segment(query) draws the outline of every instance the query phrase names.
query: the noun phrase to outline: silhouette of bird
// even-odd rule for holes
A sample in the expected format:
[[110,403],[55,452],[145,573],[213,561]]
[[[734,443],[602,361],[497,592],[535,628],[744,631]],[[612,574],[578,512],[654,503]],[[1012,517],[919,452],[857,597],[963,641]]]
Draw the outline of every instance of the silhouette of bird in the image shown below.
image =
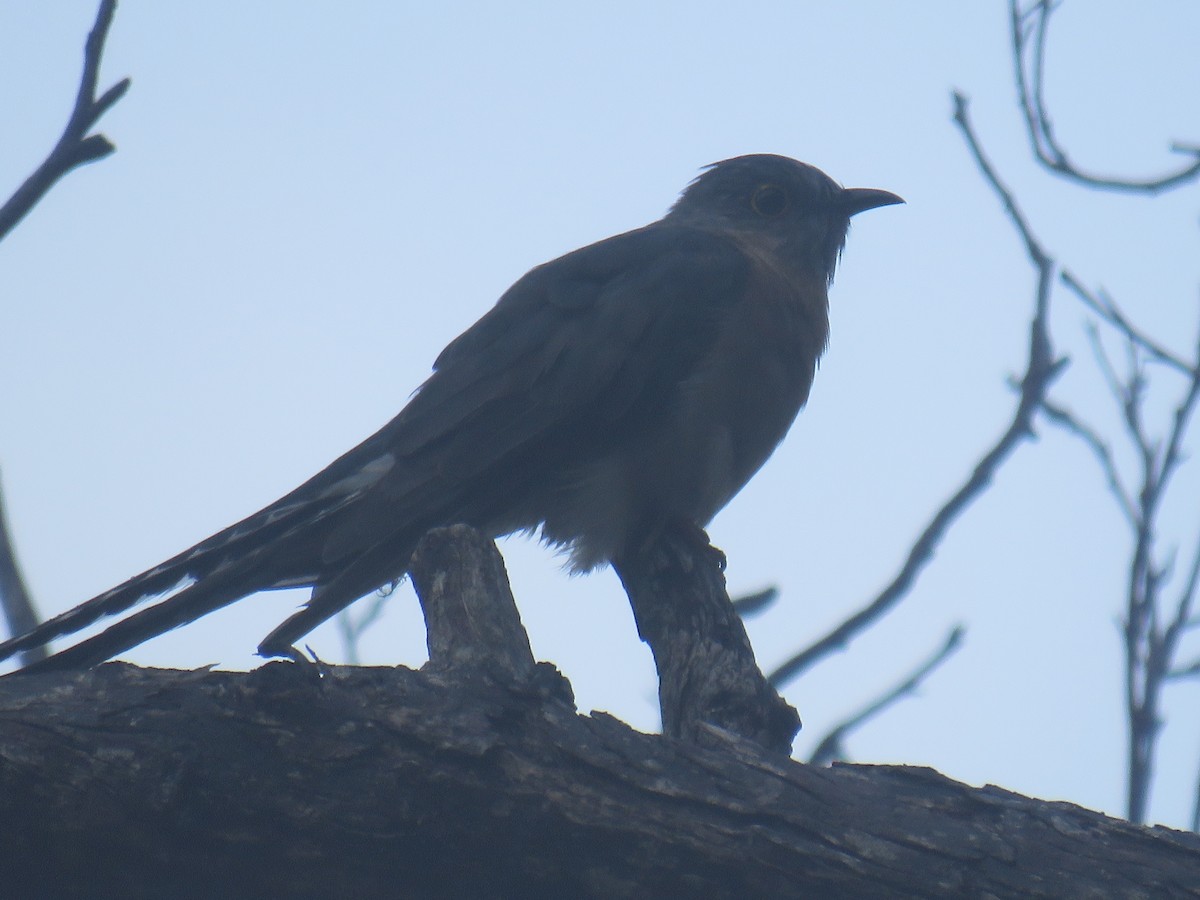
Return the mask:
[[538,529],[546,542],[569,550],[571,567],[582,572],[634,552],[668,526],[703,528],[767,460],[806,401],[828,334],[828,292],[853,214],[904,201],[885,190],[843,188],[815,167],[781,156],[761,154],[728,159],[705,168],[661,220],[564,255],[525,274],[483,317],[441,351],[429,377],[395,419],[303,484],[269,506],[144,573],[0,645],[0,660],[151,600],[157,601],[23,671],[88,667],[248,595],[271,589],[311,587],[310,600],[262,641],[259,654],[295,656],[295,641],[363,595],[403,577],[419,539],[432,527],[465,522],[493,536]]

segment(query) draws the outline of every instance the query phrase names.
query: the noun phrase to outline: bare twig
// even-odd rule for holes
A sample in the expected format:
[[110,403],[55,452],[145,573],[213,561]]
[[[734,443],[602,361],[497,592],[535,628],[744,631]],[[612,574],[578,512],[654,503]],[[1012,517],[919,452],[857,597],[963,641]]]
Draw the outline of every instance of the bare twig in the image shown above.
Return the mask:
[[[24,582],[9,533],[3,495],[0,491],[0,604],[12,635],[23,634],[37,626],[39,620],[33,602]],[[27,665],[45,658],[49,652],[45,646],[23,651],[21,656],[22,664]]]
[[[1182,464],[1184,436],[1200,398],[1200,341],[1194,362],[1171,350],[1136,325],[1106,292],[1087,290],[1082,280],[1065,270],[1059,275],[1063,284],[1091,313],[1122,336],[1126,358],[1125,370],[1119,375],[1095,323],[1089,321],[1084,328],[1100,373],[1118,407],[1123,428],[1140,470],[1136,479],[1121,472],[1108,439],[1062,405],[1050,402],[1042,390],[1037,405],[1049,420],[1082,441],[1096,459],[1134,539],[1127,576],[1124,622],[1125,662],[1125,702],[1128,721],[1128,816],[1137,823],[1145,816],[1160,720],[1161,692],[1168,679],[1200,675],[1200,659],[1185,668],[1173,664],[1183,633],[1200,625],[1194,608],[1200,585],[1200,546],[1196,547],[1185,582],[1171,609],[1164,601],[1164,589],[1174,575],[1175,551],[1162,552],[1158,544],[1158,515],[1173,475]],[[1200,147],[1175,144],[1172,149],[1193,158],[1184,168],[1160,177],[1140,180],[1103,177],[1081,171],[1069,158],[1055,136],[1045,97],[1045,65],[1049,19],[1060,4],[1054,0],[1009,0],[1013,63],[1020,106],[1032,153],[1049,170],[1087,188],[1154,194],[1200,178]],[[1188,382],[1166,435],[1155,435],[1146,418],[1151,368],[1159,364]],[[960,120],[983,174],[999,192],[1043,279],[1051,268],[1007,191],[1002,190],[964,122]],[[1039,302],[1039,315],[1045,316],[1045,303]],[[1200,794],[1196,817],[1200,825]],[[1043,281],[1040,298],[1047,297]]]
[[940,648],[898,684],[829,731],[817,745],[809,759],[810,764],[824,765],[834,761],[846,759],[844,744],[846,736],[901,699],[915,692],[924,680],[947,660],[960,646],[965,633],[963,626],[959,625],[953,628]]
[[1089,309],[1106,322],[1118,329],[1126,338],[1134,343],[1152,358],[1174,369],[1185,376],[1190,376],[1192,367],[1187,361],[1165,348],[1133,325],[1112,299],[1104,292],[1092,292],[1086,289],[1072,273],[1064,269],[1060,275],[1061,282]]
[[1058,405],[1047,399],[1042,402],[1042,410],[1049,420],[1063,428],[1082,441],[1093,453],[1105,477],[1108,486],[1128,524],[1135,525],[1137,517],[1134,501],[1123,484],[1110,447],[1097,432],[1064,407]]
[[1198,341],[1197,352],[1197,360],[1190,371],[1190,380],[1185,395],[1173,412],[1171,430],[1169,434],[1165,453],[1159,467],[1162,482],[1164,486],[1183,460],[1182,450],[1183,440],[1200,397],[1200,341]]
[[1178,598],[1176,606],[1176,613],[1172,621],[1171,629],[1181,637],[1183,632],[1197,625],[1192,613],[1200,583],[1200,538],[1193,552],[1193,557],[1188,576]]
[[[1183,438],[1200,397],[1200,360],[1198,360],[1185,396],[1174,411],[1172,426],[1163,460],[1159,465],[1159,491],[1165,491],[1167,483],[1183,461],[1181,451]],[[1169,659],[1174,653],[1178,642],[1189,625],[1200,580],[1200,540],[1194,551],[1189,573],[1176,603],[1175,614],[1163,634],[1163,643]]]
[[977,496],[987,488],[1001,465],[1021,443],[1032,435],[1032,421],[1050,386],[1066,364],[1066,359],[1055,359],[1047,324],[1054,263],[1038,242],[1009,189],[1003,184],[980,146],[968,117],[968,101],[963,95],[955,93],[955,119],[979,168],[1002,202],[1010,218],[1023,238],[1027,253],[1037,273],[1034,313],[1030,325],[1027,369],[1019,381],[1020,395],[1012,420],[1002,435],[982,457],[964,483],[935,514],[912,546],[898,574],[872,601],[817,641],[788,660],[770,675],[770,682],[779,685],[801,674],[827,655],[840,648],[899,602],[911,589],[921,571],[929,564],[937,547],[951,526]]
[[1125,699],[1128,722],[1128,753],[1127,816],[1134,822],[1144,821],[1148,805],[1158,737],[1162,727],[1162,691],[1169,680],[1192,674],[1196,666],[1179,668],[1174,662],[1183,633],[1190,627],[1200,573],[1200,546],[1196,548],[1187,578],[1165,626],[1163,622],[1163,591],[1173,569],[1173,554],[1169,554],[1165,563],[1156,562],[1158,515],[1170,484],[1183,461],[1182,447],[1188,427],[1200,398],[1200,340],[1197,346],[1197,359],[1187,370],[1189,378],[1183,394],[1173,410],[1171,426],[1164,438],[1154,439],[1148,434],[1143,415],[1148,383],[1140,357],[1142,345],[1127,333],[1128,374],[1124,380],[1117,379],[1096,337],[1091,338],[1112,395],[1121,410],[1125,430],[1139,457],[1141,480],[1135,515],[1129,519],[1135,543],[1128,574],[1124,628],[1125,652]]
[[116,149],[103,134],[88,134],[102,116],[123,96],[130,86],[130,80],[126,78],[113,85],[97,99],[95,95],[99,68],[104,45],[116,9],[116,0],[102,0],[94,26],[85,44],[84,66],[74,107],[65,129],[53,150],[0,209],[0,241],[4,238],[61,178],[76,167],[104,158]]
[[1124,385],[1109,357],[1099,333],[1094,323],[1089,322],[1084,325],[1084,332],[1099,370],[1112,397],[1123,398],[1125,393]]
[[[1162,727],[1162,692],[1168,681],[1200,674],[1200,660],[1186,667],[1174,663],[1184,631],[1194,626],[1193,612],[1200,581],[1200,544],[1195,549],[1185,582],[1169,614],[1164,599],[1164,588],[1173,578],[1175,551],[1159,552],[1158,513],[1173,477],[1182,464],[1185,435],[1200,398],[1200,339],[1194,363],[1168,352],[1138,329],[1106,295],[1088,293],[1077,279],[1064,273],[1062,280],[1085,305],[1116,329],[1123,339],[1126,356],[1125,374],[1119,375],[1093,322],[1084,327],[1099,371],[1119,411],[1124,433],[1139,462],[1139,483],[1136,493],[1127,488],[1107,440],[1064,408],[1043,399],[1042,408],[1048,419],[1082,441],[1093,453],[1134,539],[1127,576],[1123,632],[1125,655],[1124,699],[1128,724],[1127,816],[1134,822],[1144,821],[1149,800],[1158,737]],[[1165,436],[1155,437],[1147,427],[1145,411],[1150,385],[1146,358],[1188,378],[1184,391],[1174,408],[1171,426]]]
[[1196,659],[1189,663],[1171,670],[1168,675],[1169,679],[1176,680],[1193,677],[1200,674],[1200,659]]
[[1168,677],[1174,680],[1189,678],[1200,674],[1200,659],[1196,659],[1189,663],[1175,669],[1171,670]]
[[361,661],[359,653],[359,642],[363,634],[382,616],[386,601],[394,591],[394,584],[377,591],[365,608],[362,614],[356,617],[347,609],[338,614],[335,620],[342,640],[345,661],[347,665],[359,665]]
[[778,587],[772,586],[759,591],[732,599],[733,606],[736,613],[743,618],[760,614],[772,606],[779,597]]
[[1158,177],[1135,179],[1100,176],[1084,172],[1071,160],[1056,138],[1044,98],[1044,64],[1048,25],[1051,16],[1060,4],[1047,0],[1036,0],[1026,9],[1022,11],[1020,0],[1010,0],[1010,25],[1016,82],[1031,147],[1037,159],[1049,170],[1067,179],[1089,187],[1122,192],[1157,194],[1200,177],[1200,148],[1177,141],[1171,144],[1170,151],[1192,157],[1192,161],[1175,171]]

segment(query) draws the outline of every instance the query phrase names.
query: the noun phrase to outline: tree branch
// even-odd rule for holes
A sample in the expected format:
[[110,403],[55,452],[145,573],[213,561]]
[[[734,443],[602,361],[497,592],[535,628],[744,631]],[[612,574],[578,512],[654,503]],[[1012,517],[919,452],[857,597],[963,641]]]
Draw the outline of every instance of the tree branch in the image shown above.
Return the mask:
[[350,608],[344,610],[336,616],[335,620],[342,643],[344,657],[348,665],[358,665],[361,661],[359,655],[359,642],[362,636],[383,614],[386,602],[393,592],[395,585],[388,585],[376,592],[365,604],[362,614],[355,615]]
[[[9,532],[2,488],[0,488],[0,603],[11,634],[22,634],[33,629],[40,621],[24,581]],[[22,665],[28,665],[45,658],[48,654],[48,647],[38,647],[21,652]]]
[[[1175,661],[1183,634],[1190,625],[1200,569],[1199,546],[1172,614],[1165,611],[1162,590],[1172,574],[1174,552],[1161,564],[1156,553],[1158,517],[1167,490],[1183,460],[1182,443],[1200,398],[1200,336],[1197,340],[1196,361],[1183,367],[1188,380],[1182,396],[1174,407],[1171,426],[1164,438],[1153,438],[1147,430],[1144,413],[1149,384],[1142,358],[1146,343],[1138,339],[1132,326],[1121,329],[1127,353],[1127,375],[1119,378],[1093,325],[1086,332],[1107,387],[1120,411],[1124,429],[1140,463],[1140,484],[1135,505],[1127,494],[1118,494],[1132,534],[1134,544],[1127,577],[1123,633],[1125,649],[1124,697],[1128,722],[1128,757],[1127,812],[1132,821],[1143,822],[1148,805],[1158,737],[1163,724],[1160,715],[1163,691],[1168,681],[1192,675],[1195,667],[1179,667]],[[1084,439],[1099,457],[1098,437],[1077,429],[1073,432]],[[1101,460],[1111,484],[1117,476],[1110,457]]]
[[1157,194],[1200,177],[1200,148],[1175,142],[1170,145],[1171,151],[1193,157],[1193,161],[1170,173],[1152,178],[1132,179],[1101,176],[1086,173],[1070,160],[1066,152],[1056,138],[1044,98],[1044,63],[1049,19],[1060,4],[1049,0],[1035,0],[1027,10],[1021,11],[1020,0],[1009,0],[1010,26],[1016,83],[1030,144],[1035,156],[1046,168],[1068,180],[1093,188],[1124,192]]
[[1060,280],[1085,306],[1105,321],[1119,330],[1127,339],[1135,344],[1152,358],[1174,369],[1179,373],[1190,377],[1193,366],[1178,355],[1173,353],[1151,338],[1135,326],[1108,295],[1102,291],[1097,293],[1089,292],[1071,272],[1063,270],[1060,275]]
[[1061,427],[1080,440],[1092,451],[1104,475],[1111,494],[1115,498],[1124,517],[1130,526],[1135,526],[1138,514],[1133,500],[1122,482],[1110,447],[1093,428],[1085,424],[1076,416],[1065,408],[1045,399],[1042,404],[1043,412],[1051,422]]
[[88,134],[98,121],[127,91],[131,82],[127,77],[111,87],[97,100],[95,96],[98,73],[105,41],[115,13],[116,0],[102,0],[94,26],[85,44],[84,66],[73,110],[62,134],[52,151],[0,209],[0,241],[4,238],[65,174],[77,167],[104,158],[116,149],[107,138],[100,134]]
[[898,574],[873,600],[817,641],[785,662],[768,677],[772,684],[781,685],[798,676],[829,654],[843,647],[854,637],[897,604],[912,588],[918,576],[930,562],[938,545],[961,514],[989,485],[1002,464],[1022,442],[1032,435],[1032,421],[1050,386],[1066,364],[1066,358],[1055,359],[1047,324],[1054,263],[1038,242],[1011,192],[1001,181],[979,144],[968,116],[968,100],[961,94],[955,93],[955,119],[977,164],[1021,235],[1037,278],[1034,308],[1029,330],[1028,359],[1025,372],[1019,381],[1020,394],[1011,422],[1000,437],[978,462],[969,477],[935,514],[913,545]]
[[[972,788],[918,767],[801,765],[714,729],[710,748],[639,733],[603,713],[583,716],[544,682],[481,677],[479,670],[330,667],[272,663],[250,673],[153,671],[115,662],[90,671],[0,678],[0,821],[22,825],[6,829],[0,872],[6,896],[295,898],[564,897],[824,897],[1193,898],[1200,881],[1200,837],[1167,829],[1138,827],[1065,803],[1034,801],[994,787]],[[546,679],[562,677],[541,663]]]
[[710,741],[713,725],[752,741],[763,748],[788,756],[800,724],[798,714],[761,675],[744,627],[727,594],[721,565],[702,530],[665,530],[653,543],[612,563],[629,598],[640,637],[651,647],[659,677],[659,695],[664,734],[690,741]]
[[757,615],[769,609],[778,599],[779,591],[776,586],[771,586],[761,590],[732,599],[733,608],[739,616],[744,618]]
[[960,646],[965,633],[963,626],[958,625],[953,628],[940,648],[897,685],[833,728],[819,741],[809,759],[809,763],[815,765],[826,765],[846,758],[844,747],[845,737],[901,699],[915,692],[928,676],[954,654]]

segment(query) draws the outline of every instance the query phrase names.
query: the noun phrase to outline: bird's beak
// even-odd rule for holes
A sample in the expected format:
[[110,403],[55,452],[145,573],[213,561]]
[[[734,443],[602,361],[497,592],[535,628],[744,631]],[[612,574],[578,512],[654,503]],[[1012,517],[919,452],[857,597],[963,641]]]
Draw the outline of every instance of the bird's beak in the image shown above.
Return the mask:
[[901,197],[887,191],[875,189],[849,188],[842,191],[839,204],[840,208],[849,217],[864,211],[889,205],[901,204],[905,202]]

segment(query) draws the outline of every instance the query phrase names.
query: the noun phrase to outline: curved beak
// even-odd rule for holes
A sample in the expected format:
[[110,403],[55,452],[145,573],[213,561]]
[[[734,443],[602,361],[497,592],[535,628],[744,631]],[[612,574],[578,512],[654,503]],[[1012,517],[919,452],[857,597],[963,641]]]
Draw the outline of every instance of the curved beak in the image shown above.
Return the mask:
[[850,188],[843,189],[840,199],[840,206],[847,216],[852,216],[864,211],[890,205],[901,204],[905,202],[902,198],[890,192],[877,189]]

